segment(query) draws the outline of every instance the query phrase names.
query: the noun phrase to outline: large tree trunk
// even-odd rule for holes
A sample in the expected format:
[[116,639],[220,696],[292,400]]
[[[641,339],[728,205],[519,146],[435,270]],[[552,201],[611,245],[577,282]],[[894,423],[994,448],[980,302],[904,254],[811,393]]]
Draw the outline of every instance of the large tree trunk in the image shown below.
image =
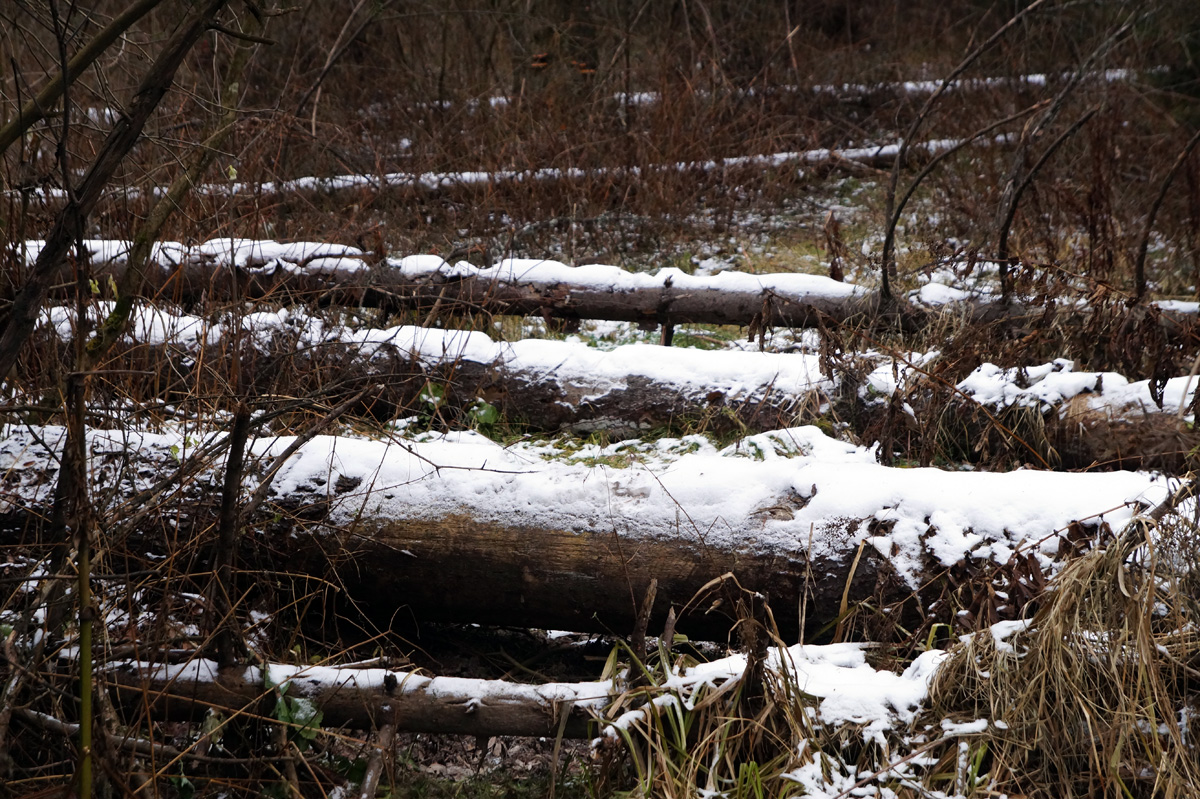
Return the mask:
[[[652,634],[662,631],[670,610],[675,610],[675,630],[696,639],[727,641],[736,622],[735,605],[741,588],[768,596],[781,637],[788,642],[799,640],[802,613],[809,637],[838,618],[844,594],[851,605],[875,596],[890,602],[910,593],[873,548],[865,548],[856,562],[859,546],[848,541],[842,551],[806,559],[804,550],[780,551],[758,545],[750,538],[740,545],[706,546],[702,536],[684,533],[668,539],[602,530],[556,528],[488,521],[463,514],[430,520],[370,519],[339,541],[338,556],[348,556],[355,566],[340,571],[342,586],[361,609],[382,620],[410,618],[424,622],[464,622],[631,635],[636,627],[639,607],[653,579],[658,583],[647,627]],[[327,573],[330,541],[302,535],[281,567],[323,576]],[[764,511],[765,515],[785,512],[783,507]]]
[[[889,469],[876,463],[872,452],[833,441],[811,427],[754,437],[724,451],[687,451],[696,441],[661,442],[677,449],[556,451],[539,444],[501,446],[474,434],[390,443],[322,435],[305,444],[275,477],[276,492],[243,542],[244,568],[330,579],[361,607],[382,620],[467,622],[631,634],[651,579],[658,585],[648,630],[657,633],[674,607],[678,630],[694,637],[725,641],[736,621],[734,608],[742,590],[765,593],[784,641],[811,636],[860,600],[874,597],[875,608],[925,589],[946,569],[965,560],[1005,563],[1013,552],[1101,511],[1111,523],[1131,514],[1121,503],[1146,491],[1153,479],[1143,474],[953,473],[932,469]],[[155,483],[205,442],[172,435],[90,431],[88,445],[93,495],[114,541],[145,528],[136,542],[139,551],[153,550],[163,515],[210,552],[213,508],[205,506],[205,486],[218,484],[219,464],[182,487],[180,496],[153,507],[133,487]],[[0,445],[5,476],[0,499],[16,521],[35,522],[45,501],[45,476],[61,443],[61,430],[10,428]],[[246,469],[250,481],[292,442],[284,438],[256,443]],[[1021,496],[1047,496],[1044,509],[1031,517]],[[1038,556],[1049,570],[1053,549],[1038,543]]]

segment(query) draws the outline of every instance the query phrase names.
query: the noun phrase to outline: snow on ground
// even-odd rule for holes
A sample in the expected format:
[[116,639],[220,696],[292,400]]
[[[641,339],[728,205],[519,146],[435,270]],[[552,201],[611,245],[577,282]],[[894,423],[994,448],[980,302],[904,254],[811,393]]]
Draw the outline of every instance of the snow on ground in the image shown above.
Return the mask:
[[[916,588],[926,556],[947,567],[967,556],[1003,564],[1018,547],[1031,550],[1047,569],[1052,568],[1061,531],[1073,520],[1101,519],[1119,528],[1142,503],[1153,503],[1165,492],[1162,479],[1144,473],[952,472],[929,468],[890,468],[877,464],[874,451],[833,440],[811,426],[752,436],[720,451],[701,438],[658,442],[652,450],[619,444],[591,451],[564,452],[546,444],[525,443],[504,447],[475,432],[458,432],[387,441],[321,435],[300,448],[275,479],[277,492],[317,494],[330,502],[330,525],[353,526],[360,518],[429,519],[464,513],[486,522],[580,531],[609,530],[627,537],[702,538],[711,546],[776,552],[796,557],[840,557],[864,540],[894,565],[899,575]],[[154,470],[136,469],[138,458],[112,459],[109,452],[135,452],[149,460],[174,462],[219,434],[196,431],[160,434],[90,430],[93,478],[114,504],[153,481]],[[62,428],[29,429],[9,425],[0,441],[0,468],[11,475],[0,497],[0,508],[49,502],[54,483],[45,476],[63,440]],[[290,437],[257,440],[252,451],[259,458],[274,458],[294,440]],[[337,494],[338,482],[362,485],[363,490]]]

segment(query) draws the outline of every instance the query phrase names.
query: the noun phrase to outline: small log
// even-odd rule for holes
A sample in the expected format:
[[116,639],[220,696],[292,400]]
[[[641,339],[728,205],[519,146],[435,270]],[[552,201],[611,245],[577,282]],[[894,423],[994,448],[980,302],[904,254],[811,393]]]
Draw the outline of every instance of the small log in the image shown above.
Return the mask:
[[[553,737],[561,729],[569,738],[588,738],[592,712],[604,708],[613,686],[607,683],[557,683],[529,685],[506,681],[425,676],[379,668],[365,669],[273,665],[269,666],[273,684],[287,684],[286,698],[308,700],[322,711],[321,726],[373,729],[393,724],[396,731],[489,736],[514,736]],[[197,719],[210,708],[269,715],[274,689],[266,690],[260,667],[219,668],[213,660],[198,659],[179,666],[133,661],[112,665],[102,673],[116,704],[155,719]]]

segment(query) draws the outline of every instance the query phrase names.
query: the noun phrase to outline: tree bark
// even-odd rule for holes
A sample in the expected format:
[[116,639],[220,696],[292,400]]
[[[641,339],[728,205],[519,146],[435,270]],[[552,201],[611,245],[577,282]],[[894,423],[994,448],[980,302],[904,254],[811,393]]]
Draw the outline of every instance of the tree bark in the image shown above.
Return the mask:
[[[735,602],[739,593],[733,580],[713,581],[730,574],[742,588],[767,594],[781,638],[790,643],[800,639],[801,605],[806,605],[805,632],[809,639],[838,618],[844,590],[852,604],[872,597],[897,601],[910,593],[871,546],[864,549],[855,568],[858,544],[848,543],[837,555],[808,558],[803,550],[781,551],[747,542],[736,546],[707,546],[702,537],[686,531],[674,538],[653,538],[601,530],[578,530],[492,522],[461,513],[432,520],[364,519],[352,534],[338,535],[338,556],[349,558],[340,575],[344,590],[365,612],[381,620],[412,618],[421,622],[458,622],[631,635],[638,623],[638,605],[653,579],[658,581],[647,627],[652,634],[661,631],[672,607],[676,612],[676,631],[698,640],[727,641],[736,621]],[[331,541],[311,533],[298,535],[280,567],[316,575],[328,574]],[[786,512],[782,507],[764,510],[764,515]]]
[[[467,314],[538,316],[570,320],[600,319],[656,325],[688,323],[747,326],[757,320],[780,327],[814,327],[821,316],[837,321],[871,315],[878,302],[873,293],[827,279],[805,275],[763,276],[762,285],[737,289],[725,288],[720,279],[691,279],[680,273],[688,284],[624,288],[569,281],[500,281],[480,270],[480,275],[449,277],[444,274],[413,274],[389,262],[351,271],[313,272],[302,268],[266,270],[235,269],[241,298],[287,304],[319,303],[323,305],[385,308],[390,311],[416,309],[425,312],[436,310],[442,318]],[[202,300],[229,300],[230,270],[226,264],[191,263],[168,269],[150,270],[143,296],[173,300],[187,306]],[[790,290],[771,286],[798,277],[807,287]],[[123,272],[124,263],[116,260],[101,270],[117,275]]]

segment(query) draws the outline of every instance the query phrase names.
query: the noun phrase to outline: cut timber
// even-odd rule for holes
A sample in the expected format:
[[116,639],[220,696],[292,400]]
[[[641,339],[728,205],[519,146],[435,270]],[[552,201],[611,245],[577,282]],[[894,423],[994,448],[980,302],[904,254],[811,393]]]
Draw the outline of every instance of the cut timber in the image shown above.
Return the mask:
[[[269,666],[272,684],[285,685],[287,698],[308,700],[321,710],[323,727],[344,726],[361,730],[393,725],[398,731],[489,736],[553,737],[561,733],[568,738],[587,738],[593,713],[602,711],[612,692],[612,683],[557,683],[529,685],[500,680],[434,677],[380,668],[365,669],[274,665]],[[229,715],[239,711],[268,715],[275,693],[266,689],[262,669],[254,666],[220,670],[214,661],[199,659],[180,665],[127,662],[108,666],[102,675],[117,703],[132,712],[147,712],[152,719],[201,719],[210,707]]]

